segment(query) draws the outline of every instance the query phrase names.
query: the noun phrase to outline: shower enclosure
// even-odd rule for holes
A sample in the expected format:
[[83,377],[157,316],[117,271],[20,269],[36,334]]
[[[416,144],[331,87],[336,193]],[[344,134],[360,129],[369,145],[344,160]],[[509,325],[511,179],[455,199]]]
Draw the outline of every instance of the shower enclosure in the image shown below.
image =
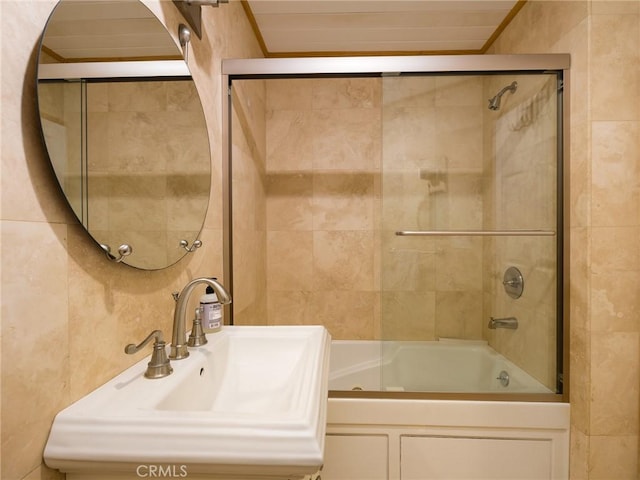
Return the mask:
[[542,394],[553,400],[563,393],[565,249],[563,206],[563,127],[564,71],[570,63],[566,55],[519,56],[381,57],[359,58],[229,60],[222,65],[229,87],[224,185],[226,189],[225,278],[233,290],[234,304],[227,321],[236,324],[324,324],[334,339],[331,386],[335,395],[422,394],[460,393],[465,394]]

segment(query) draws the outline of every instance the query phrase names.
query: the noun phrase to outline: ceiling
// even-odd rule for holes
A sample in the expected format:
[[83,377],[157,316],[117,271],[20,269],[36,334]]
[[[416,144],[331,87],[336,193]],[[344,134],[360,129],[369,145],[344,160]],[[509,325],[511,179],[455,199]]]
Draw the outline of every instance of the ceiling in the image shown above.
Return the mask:
[[245,0],[244,5],[266,56],[338,55],[479,53],[483,53],[495,38],[522,7],[526,0],[286,0]]
[[[241,0],[266,57],[286,56],[408,54],[484,53],[493,40],[520,10],[527,0]],[[181,58],[181,53],[156,17],[138,0],[73,0],[59,3],[47,27],[44,48],[52,57],[64,62],[146,58]]]
[[172,38],[167,32],[163,25],[143,3],[136,0],[72,0],[58,3],[47,25],[43,41],[43,51],[58,62],[67,62],[150,59],[182,59],[182,55]]

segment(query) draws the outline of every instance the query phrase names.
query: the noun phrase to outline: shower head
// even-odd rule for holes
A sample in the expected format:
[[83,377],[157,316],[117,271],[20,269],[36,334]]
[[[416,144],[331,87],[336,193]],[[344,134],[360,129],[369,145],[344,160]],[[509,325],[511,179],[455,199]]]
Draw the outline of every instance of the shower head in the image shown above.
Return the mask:
[[501,98],[507,90],[513,93],[517,90],[518,83],[514,80],[510,85],[506,86],[499,91],[494,97],[488,100],[489,104],[488,108],[495,111],[500,108]]

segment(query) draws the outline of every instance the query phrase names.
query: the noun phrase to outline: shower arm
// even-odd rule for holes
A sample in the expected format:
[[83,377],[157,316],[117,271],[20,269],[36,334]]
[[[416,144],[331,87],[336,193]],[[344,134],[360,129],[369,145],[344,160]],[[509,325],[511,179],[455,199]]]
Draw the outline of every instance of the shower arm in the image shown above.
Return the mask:
[[514,93],[516,90],[518,85],[516,81],[514,81],[509,85],[504,87],[496,96],[499,97],[503,96],[506,91],[511,91],[511,93]]
[[513,94],[517,90],[518,84],[515,80],[509,85],[504,87],[492,98],[488,100],[489,104],[489,110],[497,110],[500,108],[501,98],[508,90]]

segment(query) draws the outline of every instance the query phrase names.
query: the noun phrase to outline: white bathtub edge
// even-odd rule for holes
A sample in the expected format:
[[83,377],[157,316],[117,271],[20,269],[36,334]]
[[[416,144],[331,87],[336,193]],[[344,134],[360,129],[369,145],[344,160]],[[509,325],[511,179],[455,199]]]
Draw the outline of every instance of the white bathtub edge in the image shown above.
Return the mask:
[[382,423],[402,425],[442,427],[462,426],[471,428],[534,429],[568,430],[570,425],[569,404],[557,402],[526,402],[454,400],[374,399],[336,398],[329,398],[328,424],[361,424]]

